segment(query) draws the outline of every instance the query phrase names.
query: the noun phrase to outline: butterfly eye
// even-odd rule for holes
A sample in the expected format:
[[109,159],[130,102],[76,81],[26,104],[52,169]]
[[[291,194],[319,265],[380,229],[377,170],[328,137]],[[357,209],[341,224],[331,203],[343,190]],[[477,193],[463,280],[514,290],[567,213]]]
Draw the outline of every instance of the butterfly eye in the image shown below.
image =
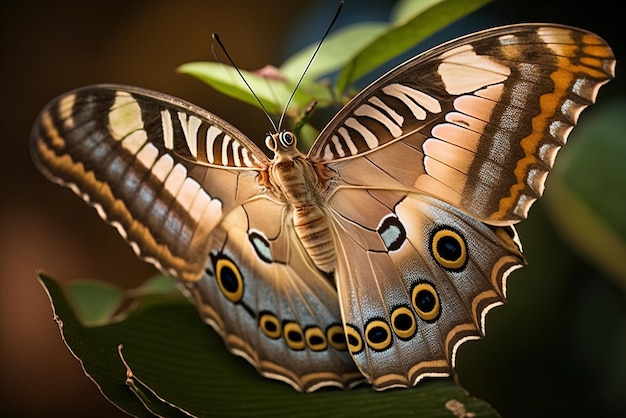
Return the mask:
[[295,135],[288,131],[284,131],[279,134],[279,140],[281,147],[285,148],[289,148],[295,144]]

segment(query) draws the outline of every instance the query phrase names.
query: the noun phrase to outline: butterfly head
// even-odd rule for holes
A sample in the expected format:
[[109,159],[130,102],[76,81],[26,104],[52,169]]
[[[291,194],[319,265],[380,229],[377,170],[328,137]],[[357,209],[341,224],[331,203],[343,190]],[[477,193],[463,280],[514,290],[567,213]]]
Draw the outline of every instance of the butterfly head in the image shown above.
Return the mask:
[[300,152],[297,148],[297,139],[294,133],[286,130],[283,130],[279,132],[267,135],[265,139],[266,148],[274,152],[274,160],[291,159],[302,154]]

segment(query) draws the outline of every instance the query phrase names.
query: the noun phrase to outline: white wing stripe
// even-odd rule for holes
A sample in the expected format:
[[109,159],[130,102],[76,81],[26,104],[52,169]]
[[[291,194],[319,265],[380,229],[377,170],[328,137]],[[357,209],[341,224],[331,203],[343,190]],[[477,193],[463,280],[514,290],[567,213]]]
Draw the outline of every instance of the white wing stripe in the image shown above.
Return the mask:
[[218,135],[222,134],[221,130],[214,126],[210,126],[206,134],[206,156],[209,163],[214,163],[215,160],[213,151],[215,139],[216,139]]
[[145,167],[150,170],[159,156],[159,152],[156,146],[149,142],[137,153],[136,157],[141,163]]
[[340,157],[344,157],[345,156],[345,152],[342,145],[341,144],[338,137],[335,134],[331,139],[331,140],[335,146],[336,151],[337,153]]
[[393,109],[390,107],[379,98],[374,96],[367,100],[372,104],[383,110],[386,113],[393,118],[393,119],[398,126],[403,126],[404,118]]
[[169,149],[173,149],[174,145],[173,132],[173,128],[170,111],[166,110],[163,110],[159,113],[161,114],[161,118],[163,135],[163,139],[165,148]]
[[221,145],[222,156],[221,160],[223,164],[227,164],[228,160],[228,149],[232,140],[232,138],[228,135],[224,135],[224,139]]
[[176,164],[170,172],[164,182],[164,188],[173,196],[177,195],[183,183],[187,177],[187,170],[180,164]]
[[108,115],[109,130],[113,139],[120,140],[138,130],[143,129],[143,123],[140,106],[130,93],[121,91],[116,93],[114,103],[110,109]]
[[129,135],[125,137],[121,143],[123,147],[129,151],[133,155],[137,153],[143,146],[147,142],[148,138],[147,137],[147,133],[143,130],[138,130]]
[[188,114],[184,112],[178,112],[178,116],[190,153],[195,157],[197,157],[197,143],[198,139],[197,136],[198,130],[201,124],[201,120],[194,116]]
[[404,85],[396,83],[384,87],[382,90],[387,95],[397,98],[403,102],[411,112],[416,119],[423,120],[427,117],[426,109],[432,113],[437,113],[441,112],[441,106],[438,100],[420,91]]
[[233,161],[235,166],[240,168],[242,164],[242,160],[239,155],[239,151],[241,147],[241,144],[237,141],[233,141],[232,145],[233,157]]
[[[345,125],[355,130],[361,134],[367,145],[371,150],[378,146],[378,140],[376,136],[369,130],[364,126],[358,122],[355,118],[350,117],[345,121]],[[352,140],[349,141],[352,142]]]
[[402,133],[402,129],[391,119],[384,114],[379,110],[375,108],[368,104],[365,104],[356,109],[354,113],[357,116],[362,116],[366,117],[371,118],[383,124],[392,135],[394,137],[399,137]]

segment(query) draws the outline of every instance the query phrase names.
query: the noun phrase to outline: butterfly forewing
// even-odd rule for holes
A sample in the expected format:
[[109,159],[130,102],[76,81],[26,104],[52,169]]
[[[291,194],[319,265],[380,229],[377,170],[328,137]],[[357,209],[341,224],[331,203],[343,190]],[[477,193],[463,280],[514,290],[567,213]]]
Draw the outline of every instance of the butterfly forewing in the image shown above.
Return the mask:
[[532,203],[542,194],[546,176],[582,109],[595,101],[599,87],[613,77],[615,61],[611,50],[599,36],[575,28],[551,25],[525,24],[492,29],[463,37],[435,48],[399,66],[366,88],[341,110],[323,131],[309,153],[310,160],[327,163],[350,183],[380,187],[396,186],[436,196],[488,223],[510,224],[525,218]]
[[267,161],[265,155],[238,131],[206,111],[172,97],[132,87],[103,85],[84,88],[62,95],[48,104],[41,113],[32,131],[31,150],[37,165],[54,181],[67,186],[96,208],[99,214],[115,227],[141,257],[153,263],[166,272],[183,279],[196,280],[202,273],[207,261],[211,232],[231,207],[259,193],[255,178]]

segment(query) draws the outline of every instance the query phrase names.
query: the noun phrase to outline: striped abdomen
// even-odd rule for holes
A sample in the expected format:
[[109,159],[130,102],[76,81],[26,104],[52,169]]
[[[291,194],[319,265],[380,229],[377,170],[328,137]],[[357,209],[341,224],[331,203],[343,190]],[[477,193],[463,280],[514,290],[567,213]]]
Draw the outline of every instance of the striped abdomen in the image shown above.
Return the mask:
[[334,271],[335,267],[336,256],[332,234],[325,215],[319,206],[312,204],[295,208],[293,219],[296,233],[311,258],[317,267],[324,272],[330,272]]
[[317,194],[318,176],[308,161],[297,155],[295,158],[276,163],[270,169],[271,184],[293,208],[293,222],[297,236],[313,262],[322,272],[334,272],[336,259],[333,236],[326,216],[321,208],[316,204]]

